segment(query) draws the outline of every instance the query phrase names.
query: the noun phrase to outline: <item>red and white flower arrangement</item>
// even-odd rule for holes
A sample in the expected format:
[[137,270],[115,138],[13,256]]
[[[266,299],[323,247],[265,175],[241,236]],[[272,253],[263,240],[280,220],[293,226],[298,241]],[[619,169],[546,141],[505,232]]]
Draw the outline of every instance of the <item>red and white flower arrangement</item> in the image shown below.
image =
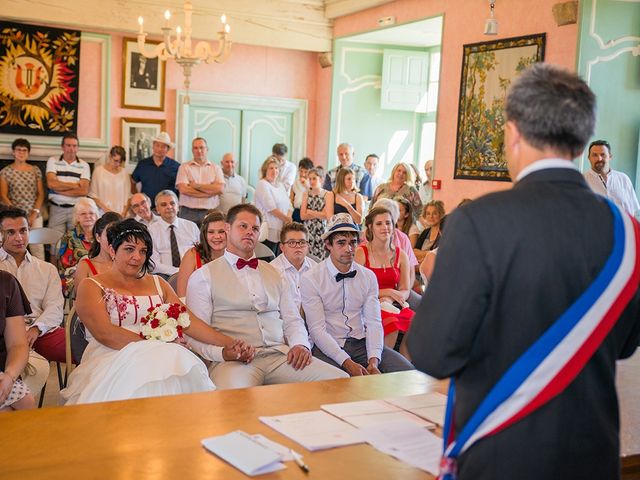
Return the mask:
[[142,328],[140,334],[141,338],[170,342],[183,337],[183,330],[190,325],[190,319],[185,306],[177,303],[170,303],[168,304],[160,304],[148,309],[148,314],[141,320]]

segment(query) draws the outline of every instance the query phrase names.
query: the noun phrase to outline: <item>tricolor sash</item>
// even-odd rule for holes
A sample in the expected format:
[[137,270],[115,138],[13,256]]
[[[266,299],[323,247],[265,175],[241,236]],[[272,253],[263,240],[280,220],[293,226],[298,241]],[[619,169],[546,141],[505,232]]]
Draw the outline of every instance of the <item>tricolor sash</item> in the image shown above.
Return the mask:
[[605,339],[636,292],[640,279],[640,228],[637,222],[606,198],[613,215],[613,249],[602,270],[586,290],[505,373],[487,395],[455,438],[454,429],[455,383],[452,377],[450,383],[443,436],[444,445],[439,480],[455,480],[457,472],[456,459],[480,439],[495,434],[530,414],[564,391],[580,372]]

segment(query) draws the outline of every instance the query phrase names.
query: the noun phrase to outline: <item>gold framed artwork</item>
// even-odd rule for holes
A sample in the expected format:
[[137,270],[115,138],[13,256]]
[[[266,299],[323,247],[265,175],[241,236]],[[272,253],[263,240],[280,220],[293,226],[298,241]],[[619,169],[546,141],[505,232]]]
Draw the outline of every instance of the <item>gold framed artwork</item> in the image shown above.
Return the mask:
[[152,139],[165,129],[165,120],[159,119],[121,118],[121,144],[127,153],[128,165],[134,169],[138,162],[152,155]]
[[[164,111],[165,78],[166,70],[166,63],[157,58],[150,59],[143,56],[138,48],[137,39],[133,38],[123,38],[123,74],[121,104],[122,108],[128,108]],[[160,42],[146,41],[147,46],[156,45]]]
[[530,65],[544,60],[546,34],[542,33],[526,36],[464,45],[458,117],[454,178],[463,179],[510,181],[504,150],[504,105],[508,88],[513,80]]

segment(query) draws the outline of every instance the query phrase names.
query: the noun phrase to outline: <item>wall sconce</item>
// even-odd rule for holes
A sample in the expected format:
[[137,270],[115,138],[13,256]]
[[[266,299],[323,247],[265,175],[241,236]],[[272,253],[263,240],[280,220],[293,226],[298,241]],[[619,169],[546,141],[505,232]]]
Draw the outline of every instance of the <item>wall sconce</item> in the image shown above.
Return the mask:
[[490,17],[486,20],[485,24],[484,33],[486,35],[498,35],[498,21],[494,18],[494,14],[495,0],[489,0],[490,6]]

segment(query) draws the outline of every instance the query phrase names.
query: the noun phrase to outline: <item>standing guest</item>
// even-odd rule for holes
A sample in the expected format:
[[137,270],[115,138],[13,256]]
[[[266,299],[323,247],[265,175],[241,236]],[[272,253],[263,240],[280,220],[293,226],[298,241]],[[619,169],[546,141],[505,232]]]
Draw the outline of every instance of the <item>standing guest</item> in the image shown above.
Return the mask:
[[396,197],[395,200],[399,207],[399,211],[400,215],[397,222],[396,227],[401,231],[408,236],[412,247],[414,247],[419,235],[419,231],[414,221],[413,207],[409,201],[403,197]]
[[63,287],[66,295],[69,295],[73,289],[73,279],[78,261],[83,257],[87,255],[93,240],[93,228],[99,216],[98,208],[93,200],[89,198],[82,198],[76,204],[73,209],[74,228],[66,232],[62,238],[60,244],[58,263],[58,269],[63,280]]
[[179,166],[176,181],[176,186],[180,193],[180,217],[192,221],[199,226],[209,210],[216,209],[220,202],[220,196],[224,190],[224,177],[221,168],[207,159],[208,147],[205,138],[197,137],[192,142],[193,160]]
[[31,313],[28,301],[17,280],[10,274],[6,272],[0,272],[0,411],[9,410],[35,409],[35,401],[29,390],[20,378],[21,373],[27,364],[29,349],[24,327],[26,315]]
[[107,212],[95,222],[93,229],[93,240],[87,256],[81,259],[78,264],[74,276],[74,285],[78,285],[85,278],[94,276],[105,272],[111,268],[112,262],[108,247],[107,229],[110,225],[123,219],[117,212]]
[[255,349],[255,357],[248,363],[222,361],[219,348],[203,345],[198,342],[190,342],[194,349],[206,359],[213,361],[209,368],[210,376],[219,388],[240,388],[268,384],[314,381],[346,377],[343,372],[317,359],[312,359],[307,330],[285,282],[276,268],[265,262],[257,259],[254,252],[260,229],[261,213],[254,205],[245,204],[232,207],[229,211],[225,227],[227,235],[227,245],[224,255],[194,272],[189,281],[187,291],[187,303],[194,313],[225,335],[243,340]]
[[324,166],[318,164],[313,168],[315,168],[318,173],[318,174],[323,181],[326,175],[325,172]]
[[291,222],[292,210],[288,195],[283,185],[278,181],[279,169],[279,162],[276,157],[271,156],[264,161],[261,168],[261,173],[262,177],[257,186],[255,196],[255,204],[264,216],[268,229],[267,239],[263,241],[274,253],[277,257],[279,253],[278,243],[280,239],[280,233],[284,224]]
[[225,215],[220,212],[215,211],[208,214],[203,220],[200,230],[200,241],[194,245],[194,247],[187,251],[182,259],[178,273],[176,292],[180,298],[185,298],[188,281],[193,272],[213,260],[222,256],[226,246],[225,219]]
[[593,193],[574,164],[595,129],[595,97],[587,84],[574,74],[545,63],[537,63],[525,70],[512,84],[506,96],[505,152],[510,175],[516,184],[510,190],[485,195],[451,213],[430,284],[408,334],[408,348],[417,368],[436,378],[451,377],[447,422],[443,436],[449,440],[442,473],[457,471],[458,479],[620,479],[619,413],[615,382],[616,360],[632,356],[640,339],[640,313],[638,223],[613,203]]
[[342,368],[351,376],[385,373],[413,369],[412,365],[398,353],[384,345],[380,306],[376,277],[372,272],[354,261],[354,254],[358,245],[359,229],[348,214],[341,213],[332,217],[323,236],[329,256],[303,275],[301,283],[301,297],[311,338],[314,342],[313,355],[332,365]]
[[149,226],[149,232],[153,239],[153,251],[151,258],[155,266],[153,273],[162,275],[167,278],[178,271],[182,257],[198,240],[200,232],[196,224],[190,221],[178,217],[178,198],[172,190],[163,190],[156,195],[155,202],[160,219]]
[[363,196],[358,191],[355,181],[355,173],[349,168],[342,168],[338,173],[335,186],[332,192],[328,193],[326,200],[329,205],[328,214],[330,217],[338,213],[346,213],[350,215],[356,224],[361,224],[363,217]]
[[90,179],[90,168],[88,164],[77,156],[79,145],[78,137],[72,133],[68,133],[63,136],[61,145],[63,152],[59,158],[52,157],[47,160],[46,177],[48,190],[49,210],[48,227],[64,233],[75,227],[73,208],[80,199],[89,193]]
[[309,250],[308,232],[306,228],[303,224],[296,222],[291,222],[283,227],[281,233],[280,244],[282,253],[270,263],[273,266],[281,273],[295,303],[297,308],[301,309],[300,281],[302,274],[309,270],[317,262],[307,257]]
[[278,180],[284,187],[288,195],[296,179],[296,169],[295,164],[287,160],[286,155],[287,157],[288,149],[284,143],[275,143],[272,148],[272,154],[278,161],[278,165],[279,171]]
[[26,331],[29,348],[29,369],[25,370],[24,380],[32,391],[39,392],[46,381],[49,371],[49,361],[65,362],[65,332],[60,326],[62,322],[64,300],[57,271],[52,264],[31,256],[27,249],[29,242],[29,227],[26,213],[22,210],[13,207],[0,212],[0,228],[3,246],[0,250],[0,270],[8,272],[15,276],[22,285],[30,303],[31,313],[27,315]]
[[147,195],[143,193],[136,193],[132,195],[130,208],[134,214],[134,219],[148,227],[160,218],[159,216],[154,214],[151,209],[151,201]]
[[588,184],[594,192],[609,198],[631,215],[634,216],[639,213],[640,206],[631,182],[628,176],[622,172],[611,169],[610,162],[612,157],[610,144],[604,140],[596,140],[589,145],[588,152],[588,157],[591,165],[591,169],[585,172],[584,176]]
[[309,190],[303,195],[301,210],[301,217],[305,226],[309,233],[310,253],[319,259],[325,258],[324,242],[320,239],[325,230],[330,206],[326,201],[328,192],[321,187],[321,182],[322,176],[316,169],[311,169],[308,175],[309,185]]
[[380,301],[385,345],[390,348],[396,348],[399,332],[405,333],[408,329],[414,314],[406,302],[409,296],[411,284],[411,268],[406,254],[398,247],[393,244],[394,226],[391,212],[383,207],[377,207],[370,210],[365,220],[366,230],[366,244],[360,245],[355,254],[355,261],[369,269],[375,274],[379,288],[378,297]]
[[422,203],[419,195],[414,185],[415,181],[413,170],[405,163],[402,162],[395,165],[392,170],[389,181],[379,186],[374,194],[372,202],[374,203],[381,198],[387,198],[394,199],[398,197],[402,197],[408,200],[411,204],[416,215],[422,211]]
[[[378,174],[379,157],[374,153],[367,155],[364,163],[364,167],[367,172],[368,176],[368,185],[365,186],[361,185],[363,191],[371,192],[375,192],[378,187],[382,182],[381,178]],[[366,200],[371,200],[370,195]]]
[[136,193],[135,184],[129,174],[125,169],[126,153],[123,147],[119,146],[115,146],[111,148],[105,164],[96,166],[93,173],[89,195],[96,203],[102,213],[107,212],[115,212],[123,216],[127,216],[131,194]]
[[438,248],[439,246],[442,234],[442,229],[444,225],[445,213],[444,202],[437,200],[433,200],[426,204],[422,215],[425,219],[426,227],[418,237],[413,248],[416,257],[421,263],[425,257],[427,252]]
[[223,192],[220,196],[220,202],[217,209],[225,215],[232,206],[246,202],[248,194],[247,182],[242,176],[235,173],[235,160],[232,153],[226,153],[222,158],[221,163],[224,179],[224,188]]
[[424,169],[425,175],[424,182],[419,183],[418,190],[422,203],[426,204],[433,199],[433,189],[431,184],[433,179],[433,160],[427,160],[424,165]]
[[[30,229],[43,227],[43,219],[41,211],[45,196],[41,169],[27,163],[29,157],[31,146],[29,141],[23,138],[18,138],[12,142],[12,153],[15,161],[0,171],[0,203],[24,210],[27,214]],[[32,245],[30,249],[33,255],[44,261],[44,247],[40,245]]]
[[298,162],[298,175],[290,192],[290,200],[293,206],[292,220],[296,222],[303,222],[300,216],[300,212],[303,198],[309,186],[308,177],[309,172],[313,167],[313,163],[309,158],[305,157]]
[[[91,338],[82,358],[82,363],[70,374],[68,386],[60,392],[67,405],[207,391],[215,389],[208,376],[206,367],[179,339],[169,342],[141,338],[141,320],[151,308],[161,304],[182,304],[175,293],[166,282],[155,275],[150,275],[152,240],[146,227],[132,219],[126,219],[111,226],[108,230],[109,251],[114,259],[112,268],[102,274],[83,280],[79,287],[76,305],[78,314],[91,334]],[[207,326],[187,309],[191,324],[183,330],[200,341],[223,346],[221,356],[227,360],[247,360],[241,354],[242,342],[237,342]]]
[[325,177],[323,188],[328,191],[335,189],[338,173],[341,169],[346,168],[350,169],[355,174],[355,183],[358,187],[360,192],[368,198],[371,198],[372,193],[369,188],[371,182],[367,179],[368,173],[364,168],[354,163],[354,149],[352,145],[348,143],[342,143],[337,148],[337,155],[340,165],[328,171]]
[[171,190],[177,193],[175,187],[177,174],[180,164],[166,155],[173,147],[169,134],[166,132],[162,132],[157,136],[152,138],[152,156],[144,159],[138,163],[132,175],[134,181],[141,184],[139,190],[152,200],[152,207],[154,207],[154,202],[158,193],[163,190]]

